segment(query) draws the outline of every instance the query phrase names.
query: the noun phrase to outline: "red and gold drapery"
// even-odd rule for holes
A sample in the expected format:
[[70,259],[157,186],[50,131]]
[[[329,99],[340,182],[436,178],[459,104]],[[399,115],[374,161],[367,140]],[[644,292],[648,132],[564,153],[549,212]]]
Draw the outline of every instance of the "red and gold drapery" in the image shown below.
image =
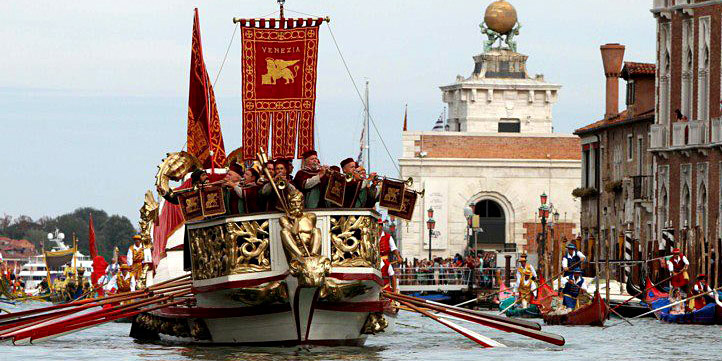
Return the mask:
[[243,120],[243,153],[246,160],[254,159],[257,152],[261,149],[268,152],[269,134],[271,138],[271,148],[270,153],[273,158],[292,158],[314,148],[314,128],[318,43],[318,29],[324,19],[248,19],[240,20],[242,43],[242,84]]
[[187,145],[188,152],[196,157],[206,169],[225,167],[226,157],[218,112],[212,85],[209,78],[203,57],[198,14],[197,8],[195,10],[192,43],[190,74],[188,116]]

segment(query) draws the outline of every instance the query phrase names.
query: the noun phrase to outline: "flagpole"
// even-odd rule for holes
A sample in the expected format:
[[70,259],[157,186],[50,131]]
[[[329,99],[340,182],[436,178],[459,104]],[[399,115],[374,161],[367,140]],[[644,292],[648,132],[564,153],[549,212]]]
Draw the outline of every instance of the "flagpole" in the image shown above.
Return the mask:
[[366,147],[367,159],[366,166],[367,174],[371,173],[370,158],[370,129],[369,98],[369,82],[370,81],[366,80],[365,85],[365,116],[366,138]]

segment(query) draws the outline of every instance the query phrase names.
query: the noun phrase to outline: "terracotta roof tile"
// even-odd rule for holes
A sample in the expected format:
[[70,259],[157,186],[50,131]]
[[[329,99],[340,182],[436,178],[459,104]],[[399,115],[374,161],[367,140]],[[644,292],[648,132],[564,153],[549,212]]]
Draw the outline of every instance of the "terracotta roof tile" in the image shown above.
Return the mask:
[[656,65],[653,63],[627,62],[626,62],[625,61],[622,71],[622,76],[637,75],[655,75]]

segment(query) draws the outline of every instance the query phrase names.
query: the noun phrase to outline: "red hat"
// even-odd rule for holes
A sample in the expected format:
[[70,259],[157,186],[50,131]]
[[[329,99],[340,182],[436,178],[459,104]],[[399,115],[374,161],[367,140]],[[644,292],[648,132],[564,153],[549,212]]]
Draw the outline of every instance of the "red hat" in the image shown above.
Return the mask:
[[342,159],[341,164],[340,162],[341,168],[346,167],[344,166],[352,162],[355,162],[353,158],[347,158],[343,160]]
[[301,158],[305,159],[311,156],[316,155],[317,155],[317,152],[314,150],[308,150],[300,155],[303,157]]
[[702,273],[703,274],[698,274],[697,279],[705,279],[707,278],[706,274]]
[[674,248],[672,251],[672,253],[680,253],[680,252],[679,248]]

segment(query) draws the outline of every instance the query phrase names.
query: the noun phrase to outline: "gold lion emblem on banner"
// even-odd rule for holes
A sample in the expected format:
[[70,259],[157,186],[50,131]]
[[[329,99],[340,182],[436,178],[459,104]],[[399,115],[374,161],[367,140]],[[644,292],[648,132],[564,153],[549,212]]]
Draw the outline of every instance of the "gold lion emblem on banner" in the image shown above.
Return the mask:
[[[262,76],[261,82],[265,85],[275,85],[278,79],[284,79],[286,84],[293,83],[300,67],[299,65],[294,65],[300,61],[298,60],[284,60],[280,59],[266,58],[267,73]],[[293,66],[293,72],[289,67]]]

